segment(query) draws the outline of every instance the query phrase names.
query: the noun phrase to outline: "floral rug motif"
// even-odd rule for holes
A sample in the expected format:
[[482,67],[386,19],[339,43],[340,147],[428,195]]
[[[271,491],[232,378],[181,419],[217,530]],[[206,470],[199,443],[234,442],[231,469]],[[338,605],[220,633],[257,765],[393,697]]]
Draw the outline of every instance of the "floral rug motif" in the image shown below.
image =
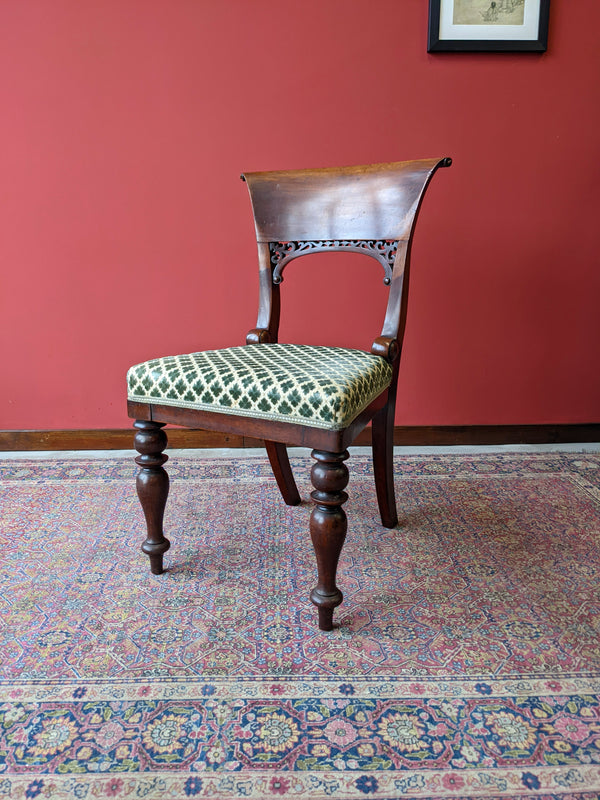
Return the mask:
[[106,798],[276,798],[352,800],[444,799],[599,800],[600,783],[600,454],[573,453],[397,456],[395,460],[400,526],[387,531],[378,520],[370,458],[358,454],[349,459],[348,535],[340,561],[337,580],[345,596],[334,617],[338,625],[330,634],[319,631],[308,595],[316,575],[308,528],[310,458],[295,454],[292,463],[304,502],[294,509],[284,506],[265,457],[197,458],[185,453],[166,464],[172,483],[165,528],[172,545],[165,558],[166,574],[153,576],[139,547],[146,533],[134,486],[134,460],[108,454],[103,459],[0,460],[0,581],[0,798],[68,800]]

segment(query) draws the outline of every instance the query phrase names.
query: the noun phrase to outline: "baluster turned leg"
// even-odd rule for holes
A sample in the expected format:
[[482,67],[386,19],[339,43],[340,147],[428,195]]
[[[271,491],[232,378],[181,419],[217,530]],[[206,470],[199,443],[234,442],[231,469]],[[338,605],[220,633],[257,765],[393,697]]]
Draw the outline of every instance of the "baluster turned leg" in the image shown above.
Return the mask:
[[347,527],[347,520],[342,505],[349,498],[345,491],[349,478],[348,470],[343,461],[349,457],[348,452],[336,453],[314,450],[311,455],[316,461],[312,468],[311,479],[315,490],[310,494],[315,504],[310,519],[310,532],[316,555],[318,574],[318,582],[311,592],[310,599],[318,607],[319,629],[329,632],[333,627],[333,611],[343,600],[342,592],[336,587],[336,573],[338,561],[345,539]]
[[145,516],[147,527],[147,537],[140,548],[150,557],[151,573],[156,574],[163,574],[163,554],[170,548],[170,542],[163,534],[163,517],[169,490],[169,478],[162,465],[169,459],[163,452],[167,445],[167,434],[162,430],[164,423],[137,420],[133,425],[137,430],[134,439],[135,448],[140,454],[135,460],[140,468],[136,482],[137,493]]

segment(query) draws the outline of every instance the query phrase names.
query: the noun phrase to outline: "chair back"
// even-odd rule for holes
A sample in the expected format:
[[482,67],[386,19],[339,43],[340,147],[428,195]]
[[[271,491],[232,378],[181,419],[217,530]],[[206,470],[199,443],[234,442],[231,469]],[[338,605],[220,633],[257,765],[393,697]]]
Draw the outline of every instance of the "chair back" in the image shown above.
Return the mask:
[[314,252],[345,250],[363,253],[377,259],[384,269],[384,281],[391,288],[382,336],[396,338],[401,326],[402,300],[406,292],[410,244],[420,204],[430,179],[438,167],[449,166],[452,160],[446,158],[419,160],[339,168],[247,173],[241,176],[247,183],[253,209],[261,272],[261,297],[257,329],[269,331],[260,341],[276,341],[279,312],[279,297],[276,288],[283,279],[283,270],[291,260]]

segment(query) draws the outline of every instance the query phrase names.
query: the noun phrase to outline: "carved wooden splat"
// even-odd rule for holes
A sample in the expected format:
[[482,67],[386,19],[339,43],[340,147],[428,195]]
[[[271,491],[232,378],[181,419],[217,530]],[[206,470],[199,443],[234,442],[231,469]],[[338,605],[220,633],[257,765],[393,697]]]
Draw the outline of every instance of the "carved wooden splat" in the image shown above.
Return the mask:
[[398,241],[394,240],[322,240],[315,241],[270,242],[269,247],[271,262],[274,268],[273,273],[273,283],[278,284],[283,281],[283,270],[290,261],[296,258],[313,252],[326,251],[339,251],[343,250],[366,254],[376,259],[382,266],[384,270],[384,284],[390,285],[398,245]]

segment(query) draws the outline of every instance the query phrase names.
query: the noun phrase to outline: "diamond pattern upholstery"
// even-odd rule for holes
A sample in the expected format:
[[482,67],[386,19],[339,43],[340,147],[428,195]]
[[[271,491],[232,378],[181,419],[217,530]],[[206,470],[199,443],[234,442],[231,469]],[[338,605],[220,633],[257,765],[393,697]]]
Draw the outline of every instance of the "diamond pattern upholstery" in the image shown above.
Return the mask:
[[332,430],[343,429],[389,385],[392,377],[392,366],[382,358],[359,350],[334,347],[286,344],[254,344],[155,359],[131,367],[127,374],[129,400],[140,402],[183,407],[242,416],[256,417]]

